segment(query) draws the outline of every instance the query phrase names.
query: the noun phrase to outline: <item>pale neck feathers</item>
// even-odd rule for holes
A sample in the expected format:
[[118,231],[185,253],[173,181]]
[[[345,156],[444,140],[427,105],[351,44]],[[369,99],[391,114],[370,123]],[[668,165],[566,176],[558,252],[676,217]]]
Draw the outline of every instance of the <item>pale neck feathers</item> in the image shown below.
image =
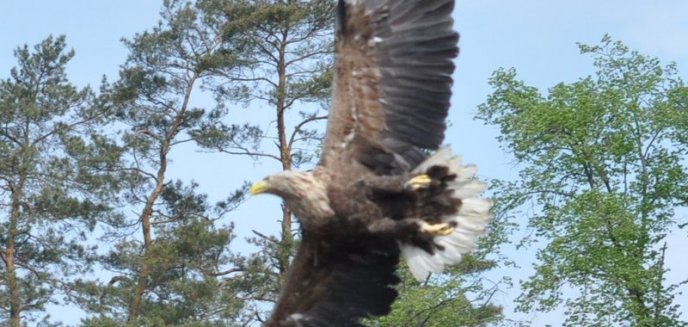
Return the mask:
[[278,193],[285,201],[288,208],[292,210],[302,224],[302,228],[306,228],[324,222],[324,219],[330,218],[334,216],[334,212],[330,205],[325,184],[320,180],[311,172],[301,172],[285,171],[272,177],[278,181],[281,185],[279,187],[281,192]]

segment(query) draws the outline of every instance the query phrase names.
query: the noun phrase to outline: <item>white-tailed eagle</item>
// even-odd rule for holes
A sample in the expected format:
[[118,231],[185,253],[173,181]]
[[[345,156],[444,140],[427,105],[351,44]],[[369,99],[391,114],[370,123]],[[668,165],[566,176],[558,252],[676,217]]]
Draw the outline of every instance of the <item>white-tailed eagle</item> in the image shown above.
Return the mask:
[[299,220],[302,236],[297,253],[268,326],[360,326],[361,317],[386,315],[397,295],[394,286],[400,281],[394,272],[400,256],[404,257],[415,277],[422,280],[432,272],[441,272],[445,266],[458,263],[464,254],[470,251],[490,220],[490,202],[479,197],[486,185],[474,179],[476,167],[463,165],[448,147],[440,148],[446,127],[445,121],[450,104],[453,62],[458,53],[458,35],[453,29],[453,0],[339,0],[337,16],[335,49],[336,53],[332,106],[329,113],[326,138],[320,163],[310,172],[283,171],[252,185],[251,193],[270,193],[280,196]]

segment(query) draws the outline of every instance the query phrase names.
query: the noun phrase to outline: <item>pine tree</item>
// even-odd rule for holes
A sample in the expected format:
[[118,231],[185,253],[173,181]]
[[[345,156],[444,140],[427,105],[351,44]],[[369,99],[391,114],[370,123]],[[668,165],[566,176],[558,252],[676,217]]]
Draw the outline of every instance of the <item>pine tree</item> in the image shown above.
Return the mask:
[[100,132],[108,113],[99,109],[95,104],[93,92],[88,88],[78,89],[68,81],[64,68],[75,53],[67,49],[64,35],[56,38],[49,37],[31,49],[25,45],[14,52],[19,64],[10,71],[10,77],[0,82],[0,201],[4,218],[0,220],[0,271],[4,272],[0,280],[0,317],[8,320],[7,325],[15,327],[35,321],[49,303],[60,303],[62,298],[73,298],[73,276],[90,272],[93,260],[93,246],[86,242],[98,221],[106,219],[111,212],[109,200],[120,187],[116,174],[111,168],[117,163],[120,150]]
[[104,85],[102,99],[115,113],[118,126],[123,126],[121,146],[125,151],[121,169],[130,173],[123,197],[128,201],[123,220],[109,222],[110,227],[105,239],[116,241],[109,252],[100,258],[101,265],[113,275],[107,283],[82,280],[82,305],[97,315],[85,321],[88,326],[113,325],[149,326],[176,325],[228,325],[240,320],[243,303],[237,295],[241,286],[233,276],[242,271],[245,260],[238,259],[226,249],[233,238],[232,225],[222,226],[219,221],[243,199],[245,187],[237,186],[238,190],[219,203],[210,204],[204,194],[197,193],[197,184],[175,180],[169,175],[170,155],[182,144],[193,141],[191,132],[210,116],[218,113],[191,106],[191,99],[199,93],[200,85],[212,77],[211,70],[234,69],[232,54],[224,48],[216,26],[193,4],[183,1],[165,1],[161,13],[161,20],[156,27],[124,41],[131,52],[115,83]]
[[[223,40],[234,52],[243,69],[218,74],[220,80],[214,90],[219,100],[218,110],[226,110],[227,103],[242,103],[253,108],[264,105],[268,107],[273,122],[268,129],[262,129],[253,121],[242,124],[217,121],[210,122],[196,134],[196,139],[205,147],[233,155],[247,155],[257,159],[275,160],[281,169],[288,170],[311,164],[317,159],[317,150],[322,138],[317,122],[327,119],[323,109],[330,94],[333,22],[335,2],[327,0],[294,1],[201,0],[208,13],[226,22],[223,28]],[[251,242],[262,249],[254,258],[263,263],[253,267],[255,274],[246,274],[247,283],[255,286],[250,297],[259,303],[266,302],[271,306],[276,299],[282,278],[289,266],[289,262],[295,249],[295,229],[292,213],[282,205],[281,233],[278,237],[265,235],[257,230]],[[266,141],[271,143],[276,148],[266,147]]]

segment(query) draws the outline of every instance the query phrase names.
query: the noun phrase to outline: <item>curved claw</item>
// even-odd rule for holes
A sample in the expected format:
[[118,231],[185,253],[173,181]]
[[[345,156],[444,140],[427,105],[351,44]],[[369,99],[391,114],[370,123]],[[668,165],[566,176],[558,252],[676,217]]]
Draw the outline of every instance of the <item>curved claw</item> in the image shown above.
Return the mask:
[[431,185],[432,181],[432,179],[426,174],[421,174],[414,177],[409,180],[404,184],[404,188],[408,190],[416,191],[423,188],[427,188]]
[[454,229],[453,226],[447,223],[443,223],[431,224],[424,221],[420,221],[420,231],[423,233],[434,236],[447,236],[453,233]]

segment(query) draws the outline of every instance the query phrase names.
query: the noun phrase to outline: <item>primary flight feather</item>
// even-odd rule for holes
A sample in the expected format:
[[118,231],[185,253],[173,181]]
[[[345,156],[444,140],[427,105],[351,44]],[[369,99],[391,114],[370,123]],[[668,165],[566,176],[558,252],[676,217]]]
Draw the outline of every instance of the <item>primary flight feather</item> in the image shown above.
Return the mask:
[[453,29],[453,0],[338,0],[333,95],[322,157],[319,164],[310,172],[283,171],[252,185],[251,194],[270,193],[280,196],[299,220],[302,235],[300,244],[268,326],[360,326],[361,317],[385,315],[398,294],[394,288],[399,281],[395,271],[400,256],[404,257],[416,279],[423,279],[433,272],[441,272],[445,266],[458,263],[464,254],[470,251],[490,220],[490,202],[479,197],[486,185],[474,179],[475,166],[466,166],[445,147],[440,149],[446,127],[445,121],[450,104],[453,62],[458,53],[458,35]]

